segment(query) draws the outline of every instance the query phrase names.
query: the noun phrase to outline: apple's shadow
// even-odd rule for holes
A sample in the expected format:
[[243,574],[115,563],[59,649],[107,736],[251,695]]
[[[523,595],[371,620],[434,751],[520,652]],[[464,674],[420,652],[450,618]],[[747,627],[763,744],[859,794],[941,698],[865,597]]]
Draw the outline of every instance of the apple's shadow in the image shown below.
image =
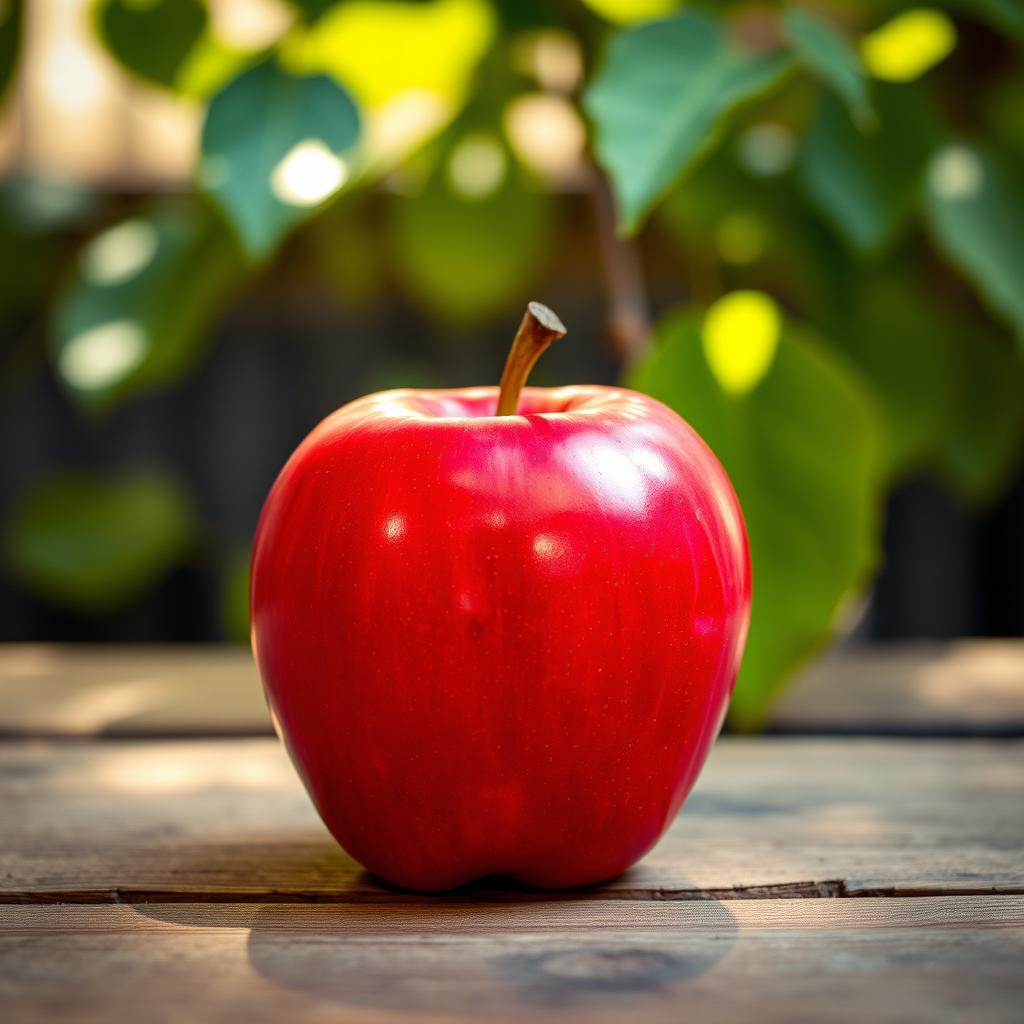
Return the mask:
[[[209,926],[242,925],[249,928],[246,949],[249,964],[260,976],[288,990],[351,1007],[441,1014],[506,1015],[513,1009],[585,1009],[600,1006],[626,1012],[654,1001],[674,1001],[683,996],[687,982],[713,968],[735,945],[738,925],[726,904],[712,899],[689,903],[684,927],[666,902],[610,899],[596,889],[551,894],[523,887],[510,880],[493,879],[441,896],[415,896],[363,875],[358,902],[262,903],[258,905],[206,904]],[[137,912],[164,922],[197,924],[196,906],[150,903],[136,906]]]

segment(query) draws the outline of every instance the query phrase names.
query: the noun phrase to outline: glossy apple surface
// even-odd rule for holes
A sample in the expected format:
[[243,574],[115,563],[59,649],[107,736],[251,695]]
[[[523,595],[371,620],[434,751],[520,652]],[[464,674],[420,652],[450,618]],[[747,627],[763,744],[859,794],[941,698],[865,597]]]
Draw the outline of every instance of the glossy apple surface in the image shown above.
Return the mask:
[[619,388],[525,389],[517,416],[493,417],[497,388],[386,392],[354,401],[322,422],[292,455],[267,498],[255,541],[251,590],[254,651],[277,728],[326,825],[354,859],[389,882],[417,890],[440,891],[494,873],[550,889],[596,882],[619,874],[652,846],[675,816],[720,728],[741,656],[749,615],[750,579],[746,536],[738,503],[722,466],[684,420],[656,400]]

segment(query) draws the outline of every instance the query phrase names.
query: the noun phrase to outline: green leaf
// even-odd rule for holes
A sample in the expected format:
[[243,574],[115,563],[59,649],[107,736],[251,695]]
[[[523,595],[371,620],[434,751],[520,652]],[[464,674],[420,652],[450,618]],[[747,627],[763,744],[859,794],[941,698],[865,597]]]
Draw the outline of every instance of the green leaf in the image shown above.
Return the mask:
[[107,49],[121,65],[140,77],[168,88],[175,88],[184,67],[207,30],[208,15],[205,4],[199,0],[100,0],[93,9],[97,33]]
[[[422,195],[393,200],[392,235],[398,269],[410,291],[438,315],[461,324],[470,324],[527,301],[530,286],[547,254],[552,233],[550,196],[531,190],[500,137],[483,133],[463,136],[439,162]],[[473,174],[487,174],[488,180],[473,178]]]
[[52,478],[25,495],[14,511],[6,536],[6,558],[14,573],[31,589],[53,602],[77,611],[100,612],[124,605],[147,590],[184,555],[196,531],[190,500],[176,481],[160,474],[139,474],[106,481],[69,473]]
[[906,87],[879,85],[875,92],[879,120],[878,129],[867,134],[858,131],[836,97],[824,95],[805,141],[800,164],[800,177],[811,200],[834,225],[852,248],[862,253],[876,253],[892,240],[907,220],[917,200],[924,169],[939,137],[936,117],[917,91]]
[[783,26],[797,58],[810,71],[834,89],[847,105],[851,115],[862,128],[870,126],[874,118],[863,68],[859,55],[850,42],[832,24],[798,9],[788,9],[782,16]]
[[327,75],[301,77],[290,74],[268,59],[235,79],[212,99],[203,128],[199,183],[225,210],[250,257],[260,259],[267,257],[289,228],[307,217],[343,185],[349,172],[343,156],[354,147],[360,132],[359,112],[347,92]]
[[1019,185],[994,158],[978,149],[961,143],[946,145],[935,157],[929,167],[926,200],[928,221],[935,239],[950,261],[969,278],[994,312],[1014,327],[1020,346],[1024,348],[1024,204]]
[[960,323],[957,335],[954,396],[945,439],[937,461],[939,471],[965,499],[981,506],[999,496],[1019,464],[1024,444],[1024,362],[1002,338],[994,337],[973,319]]
[[854,310],[835,317],[830,335],[850,362],[861,372],[874,394],[885,425],[884,466],[890,479],[933,462],[945,441],[955,406],[959,375],[957,339],[946,315],[929,303],[914,282],[886,272],[862,284]]
[[732,719],[742,728],[756,727],[785,678],[829,635],[839,604],[850,591],[863,585],[876,563],[879,506],[876,415],[856,376],[815,340],[789,325],[783,328],[774,357],[759,380],[742,394],[727,390],[709,365],[698,318],[684,313],[670,317],[659,326],[659,343],[651,358],[631,372],[627,383],[666,402],[684,416],[716,453],[729,474],[743,507],[751,548],[754,599],[748,644],[731,707]]
[[0,98],[4,97],[14,77],[20,52],[24,14],[23,0],[11,0],[0,8]]
[[216,217],[201,208],[187,213],[175,211],[127,220],[100,234],[80,254],[73,276],[54,306],[51,324],[51,354],[60,380],[78,402],[89,409],[101,409],[127,394],[155,389],[175,381],[195,362],[212,322],[241,279],[245,270],[233,239]]
[[686,11],[679,16],[617,33],[613,36],[606,58],[584,96],[584,105],[596,129],[595,149],[599,161],[610,174],[618,203],[620,229],[635,232],[653,203],[715,141],[727,113],[777,83],[791,63],[783,53],[757,54],[749,52],[730,40],[718,19],[704,12]]

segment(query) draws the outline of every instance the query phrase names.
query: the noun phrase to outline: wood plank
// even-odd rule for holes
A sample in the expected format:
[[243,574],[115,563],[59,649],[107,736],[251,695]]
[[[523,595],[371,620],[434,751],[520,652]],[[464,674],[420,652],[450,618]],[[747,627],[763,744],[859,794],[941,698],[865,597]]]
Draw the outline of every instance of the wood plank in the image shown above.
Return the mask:
[[[589,894],[593,897],[666,899],[786,895],[1024,892],[1024,823],[1019,796],[1024,789],[1024,742],[1009,740],[786,739],[726,737],[717,743],[700,783],[667,836],[635,869]],[[238,740],[85,742],[13,741],[0,745],[0,815],[6,838],[0,850],[0,900],[233,899],[392,901],[402,898],[361,871],[326,834],[276,740]],[[524,899],[520,889],[506,898]]]
[[206,1021],[376,1022],[453,1020],[595,1022],[629,1020],[642,1024],[680,1021],[757,1021],[1017,1022],[1024,993],[1024,898],[992,896],[846,900],[815,899],[680,903],[566,901],[515,905],[430,903],[413,906],[159,905],[0,907],[0,1009],[7,1024],[130,1018],[151,1022]]
[[[0,645],[0,691],[6,708],[0,736],[98,736],[270,735],[271,727],[251,657],[245,649],[221,647],[86,647],[38,645]],[[834,651],[813,663],[783,694],[768,722],[775,731],[1024,735],[1024,641],[964,641],[948,644],[905,644]]]
[[271,735],[272,728],[251,654],[243,648],[215,646],[136,647],[128,646],[0,645],[0,689],[5,709],[0,736],[103,736],[234,735]]
[[1024,642],[1017,640],[965,640],[948,643],[898,643],[838,650],[815,661],[785,690],[771,712],[768,727],[778,732],[954,735],[1024,735]]

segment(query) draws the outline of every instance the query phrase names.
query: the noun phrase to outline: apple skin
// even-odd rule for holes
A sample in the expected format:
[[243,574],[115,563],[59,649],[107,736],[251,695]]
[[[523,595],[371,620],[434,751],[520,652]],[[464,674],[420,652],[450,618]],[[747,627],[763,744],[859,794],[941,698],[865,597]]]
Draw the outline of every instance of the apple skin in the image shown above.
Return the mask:
[[750,572],[746,533],[737,499],[722,467],[692,428],[662,403],[626,389],[579,386],[523,390],[518,416],[493,417],[497,388],[384,392],[354,401],[322,421],[292,455],[269,493],[256,534],[251,587],[253,647],[274,722],[324,822],[345,850],[371,872],[396,885],[419,891],[443,891],[495,873],[544,889],[597,883],[623,872],[657,841],[689,792],[721,725],[741,658],[749,616]]

